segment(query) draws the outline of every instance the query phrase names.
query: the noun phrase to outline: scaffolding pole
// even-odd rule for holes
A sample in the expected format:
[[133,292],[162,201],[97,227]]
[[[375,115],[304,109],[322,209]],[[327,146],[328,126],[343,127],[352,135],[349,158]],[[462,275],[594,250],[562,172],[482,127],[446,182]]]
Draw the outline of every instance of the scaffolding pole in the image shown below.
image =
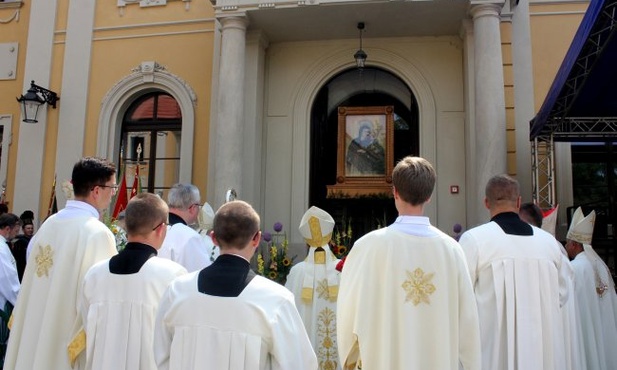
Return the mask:
[[544,209],[552,208],[556,205],[555,192],[556,187],[555,180],[554,151],[554,145],[553,134],[547,137],[537,137],[533,140],[532,149],[532,182],[533,192],[532,196],[535,203],[540,207]]

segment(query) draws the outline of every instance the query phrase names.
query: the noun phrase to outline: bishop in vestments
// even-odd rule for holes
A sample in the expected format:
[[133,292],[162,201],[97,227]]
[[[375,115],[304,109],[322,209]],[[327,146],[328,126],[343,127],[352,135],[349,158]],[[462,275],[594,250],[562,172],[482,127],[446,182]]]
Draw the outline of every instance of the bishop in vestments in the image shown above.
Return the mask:
[[305,260],[292,267],[285,286],[291,290],[295,297],[295,302],[317,356],[320,370],[332,370],[341,369],[338,356],[336,336],[336,304],[339,282],[339,273],[335,268],[339,261],[331,251],[329,245],[335,223],[330,214],[319,208],[314,206],[306,211],[300,223],[299,230],[309,247],[308,255]]
[[571,263],[575,273],[575,292],[577,300],[582,331],[581,339],[584,347],[584,357],[587,369],[595,369],[602,370],[617,369],[617,352],[613,346],[617,341],[617,297],[614,283],[607,266],[592,248],[591,244],[595,219],[595,210],[585,217],[580,206],[575,212],[567,236],[566,250],[572,261]]

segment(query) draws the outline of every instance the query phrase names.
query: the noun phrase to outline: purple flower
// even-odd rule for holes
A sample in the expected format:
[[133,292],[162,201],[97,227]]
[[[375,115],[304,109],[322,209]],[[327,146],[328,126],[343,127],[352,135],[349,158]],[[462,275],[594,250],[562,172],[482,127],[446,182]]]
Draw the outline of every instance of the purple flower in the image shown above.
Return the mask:
[[458,234],[459,233],[462,231],[462,226],[458,223],[456,223],[453,227],[453,231]]
[[281,222],[275,222],[273,226],[273,230],[278,233],[282,231],[283,230],[283,226]]
[[270,242],[272,239],[272,237],[270,233],[268,232],[263,232],[262,235],[262,239],[267,242]]

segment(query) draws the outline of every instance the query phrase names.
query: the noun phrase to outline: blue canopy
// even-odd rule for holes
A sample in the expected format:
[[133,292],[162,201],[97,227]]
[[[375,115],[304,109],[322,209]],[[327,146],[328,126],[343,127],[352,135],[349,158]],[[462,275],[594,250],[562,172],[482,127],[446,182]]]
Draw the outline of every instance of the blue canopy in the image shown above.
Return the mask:
[[554,141],[602,141],[617,137],[617,38],[615,34],[617,30],[617,0],[592,0],[560,68],[540,110],[530,123],[530,139],[547,139],[552,133]]

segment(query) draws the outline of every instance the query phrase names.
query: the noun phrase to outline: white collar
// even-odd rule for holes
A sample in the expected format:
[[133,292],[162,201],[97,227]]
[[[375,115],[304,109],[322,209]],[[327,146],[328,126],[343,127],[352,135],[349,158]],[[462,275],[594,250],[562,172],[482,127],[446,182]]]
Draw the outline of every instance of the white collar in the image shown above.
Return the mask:
[[98,219],[100,216],[99,211],[90,204],[83,201],[75,200],[67,200],[66,206],[62,211],[70,211],[71,214],[80,213],[86,213],[93,217]]
[[412,224],[430,226],[430,221],[428,217],[424,216],[418,216],[400,215],[402,216],[398,216],[394,223],[408,224]]

